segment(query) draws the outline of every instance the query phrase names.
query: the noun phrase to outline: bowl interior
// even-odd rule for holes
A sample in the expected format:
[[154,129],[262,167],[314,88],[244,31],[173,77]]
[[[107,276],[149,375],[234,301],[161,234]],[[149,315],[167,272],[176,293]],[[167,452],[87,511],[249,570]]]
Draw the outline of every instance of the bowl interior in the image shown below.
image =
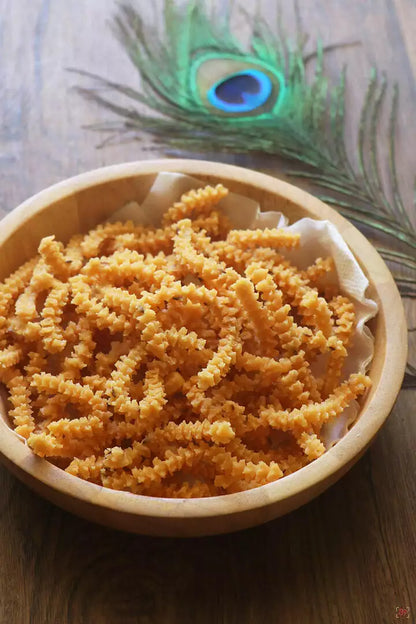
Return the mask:
[[[332,473],[339,471],[361,453],[384,421],[399,390],[406,360],[405,327],[401,302],[390,273],[375,250],[361,234],[335,211],[301,190],[271,177],[234,167],[201,161],[163,161],[133,163],[112,167],[82,175],[54,186],[28,200],[6,218],[0,236],[0,280],[4,279],[24,262],[35,255],[40,239],[54,233],[57,239],[66,243],[73,234],[87,231],[110,216],[114,211],[132,199],[140,203],[148,192],[158,172],[165,170],[187,173],[210,183],[221,182],[231,190],[256,200],[263,211],[278,210],[286,214],[291,222],[305,216],[330,220],[336,225],[353,252],[369,280],[368,296],[376,300],[379,305],[379,314],[370,322],[375,339],[374,357],[369,374],[374,384],[363,402],[359,417],[349,433],[334,447],[322,457],[297,473],[270,485],[249,492],[216,498],[232,497],[237,503],[229,508],[228,513],[253,506],[257,508],[269,504],[271,500],[288,499],[291,495],[326,479],[329,486]],[[3,421],[0,431],[0,454],[6,454],[13,462],[13,453],[1,439],[4,435],[4,424],[8,425],[5,397],[0,397],[0,417]],[[28,459],[27,470],[47,483],[51,473]],[[118,495],[119,504],[129,506],[132,495],[136,499],[145,498],[124,493],[109,491],[109,496]],[[187,507],[175,507],[178,515],[195,512],[194,500],[186,501]],[[78,492],[89,491],[97,486],[73,478]],[[219,502],[211,508],[205,504],[197,513],[207,515],[219,513]],[[387,332],[395,332],[396,350],[387,339]],[[18,439],[11,431],[7,442],[13,446]],[[383,388],[383,382],[390,379],[389,389]],[[53,476],[55,489],[62,489]],[[358,431],[358,436],[350,438],[354,431]]]

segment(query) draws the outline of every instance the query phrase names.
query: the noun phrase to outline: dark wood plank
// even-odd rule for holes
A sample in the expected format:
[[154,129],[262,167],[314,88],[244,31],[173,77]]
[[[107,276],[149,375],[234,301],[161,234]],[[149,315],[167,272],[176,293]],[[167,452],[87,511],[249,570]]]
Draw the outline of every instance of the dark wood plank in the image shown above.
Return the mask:
[[[77,519],[36,497],[0,467],[0,624],[194,624],[270,624],[277,622],[377,624],[395,622],[395,606],[411,606],[415,622],[416,556],[416,500],[414,491],[416,423],[412,415],[416,392],[402,392],[391,416],[368,453],[342,481],[312,503],[282,519],[240,534],[193,540],[165,540],[121,534]],[[135,84],[134,74],[105,25],[117,4],[112,0],[92,0],[74,3],[57,0],[0,0],[0,165],[0,210],[4,213],[41,188],[76,173],[105,164],[160,155],[147,150],[150,140],[96,149],[102,137],[87,132],[82,126],[107,117],[105,113],[87,104],[69,89],[79,81],[64,69],[70,66],[88,69]],[[416,169],[414,107],[416,95],[416,60],[413,34],[416,24],[414,0],[332,0],[298,0],[304,29],[321,37],[324,43],[360,40],[361,45],[334,51],[328,58],[328,71],[335,76],[346,59],[349,66],[349,124],[354,127],[371,65],[376,64],[399,83],[401,93],[399,154],[400,175],[410,192],[410,179]],[[295,17],[291,3],[284,3],[284,15],[291,30]],[[262,9],[271,19],[275,7],[263,0]],[[415,306],[409,308],[410,319],[416,325]],[[152,12],[151,4],[140,2],[143,11]],[[237,28],[244,30],[244,21],[237,17]],[[251,11],[255,2],[240,3]]]

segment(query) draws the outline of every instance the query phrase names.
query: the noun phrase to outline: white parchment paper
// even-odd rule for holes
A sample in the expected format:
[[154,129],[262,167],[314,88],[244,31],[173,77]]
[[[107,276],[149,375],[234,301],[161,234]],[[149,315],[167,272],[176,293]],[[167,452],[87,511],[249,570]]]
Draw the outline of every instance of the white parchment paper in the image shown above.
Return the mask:
[[[356,326],[343,371],[343,380],[354,372],[366,372],[373,357],[374,339],[366,323],[377,314],[377,303],[366,297],[368,281],[352,253],[336,228],[332,223],[308,218],[301,219],[290,226],[284,214],[277,212],[261,212],[258,203],[253,200],[236,194],[231,193],[218,204],[236,229],[248,229],[284,227],[301,235],[299,248],[291,250],[278,250],[300,269],[304,269],[312,264],[319,257],[333,256],[336,272],[328,278],[328,282],[335,280],[341,293],[346,295],[354,302],[356,313]],[[156,178],[148,194],[141,205],[133,201],[113,213],[110,222],[130,220],[137,224],[156,226],[160,224],[163,213],[187,191],[204,186],[204,182],[178,173],[162,172]],[[357,402],[353,402],[339,417],[325,425],[322,431],[323,440],[327,449],[342,437],[357,417],[359,406]]]

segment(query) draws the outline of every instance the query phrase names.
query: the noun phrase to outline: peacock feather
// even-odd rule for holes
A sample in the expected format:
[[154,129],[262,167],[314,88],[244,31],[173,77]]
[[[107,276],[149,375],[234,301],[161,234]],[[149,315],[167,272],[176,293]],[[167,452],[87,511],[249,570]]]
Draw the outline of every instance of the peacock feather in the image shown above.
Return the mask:
[[[141,77],[140,91],[86,72],[79,72],[95,81],[98,88],[78,88],[81,94],[114,112],[116,121],[93,125],[92,129],[109,131],[111,136],[151,134],[156,144],[163,144],[169,151],[250,153],[277,156],[293,164],[285,173],[307,183],[309,188],[355,223],[372,239],[381,255],[392,265],[396,282],[403,297],[416,299],[416,230],[403,203],[398,182],[395,149],[395,134],[398,100],[397,86],[393,89],[387,138],[382,131],[381,114],[388,92],[387,81],[373,70],[364,99],[357,136],[357,164],[350,159],[344,139],[346,72],[342,72],[336,85],[332,87],[324,73],[323,62],[326,51],[319,44],[315,53],[315,70],[311,79],[306,70],[310,57],[305,55],[306,36],[299,35],[291,42],[280,26],[274,32],[260,16],[251,17],[252,29],[249,45],[245,46],[233,36],[228,9],[209,14],[203,3],[196,0],[180,5],[164,0],[164,27],[154,28],[145,23],[133,4],[122,4],[113,22],[113,30]],[[381,141],[388,144],[388,184],[384,183],[379,155]],[[409,385],[416,383],[415,371],[410,366],[407,378]],[[119,95],[125,96],[127,104],[119,104]],[[111,95],[103,96],[103,88]]]

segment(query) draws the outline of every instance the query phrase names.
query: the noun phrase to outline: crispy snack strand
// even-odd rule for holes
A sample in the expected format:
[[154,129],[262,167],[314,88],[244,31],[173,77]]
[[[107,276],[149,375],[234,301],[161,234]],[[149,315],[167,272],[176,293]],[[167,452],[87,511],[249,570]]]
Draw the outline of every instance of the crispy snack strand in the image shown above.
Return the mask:
[[228,194],[228,190],[223,185],[219,184],[215,187],[208,186],[198,189],[193,189],[181,196],[180,202],[176,202],[173,206],[167,210],[163,218],[163,224],[167,225],[171,223],[175,223],[186,217],[189,217],[196,214],[201,215],[206,215],[212,211],[213,206]]
[[49,459],[72,475],[98,485],[148,496],[183,498],[215,496],[254,488],[291,474],[321,456],[326,450],[321,437],[321,426],[338,417],[349,404],[364,394],[371,382],[367,376],[355,373],[346,380],[342,370],[356,327],[354,304],[334,287],[333,258],[318,258],[306,270],[297,270],[281,252],[301,245],[300,236],[285,229],[234,230],[218,204],[229,192],[221,185],[190,191],[164,213],[161,227],[145,227],[128,222],[104,223],[85,235],[75,234],[66,246],[49,236],[41,239],[38,256],[24,265],[0,284],[0,382],[8,389],[10,423],[36,455]]

